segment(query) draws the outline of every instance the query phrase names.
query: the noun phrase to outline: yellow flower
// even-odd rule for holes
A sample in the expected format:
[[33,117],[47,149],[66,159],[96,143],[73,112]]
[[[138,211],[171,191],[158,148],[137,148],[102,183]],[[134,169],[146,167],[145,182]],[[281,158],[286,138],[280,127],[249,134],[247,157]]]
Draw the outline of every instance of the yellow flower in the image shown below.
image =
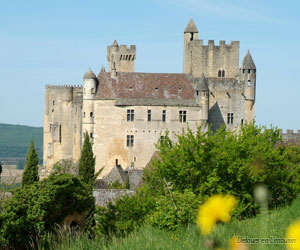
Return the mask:
[[300,250],[300,220],[297,221],[288,227],[286,234],[286,239],[295,239],[295,242],[289,243],[287,244],[287,248],[290,250]]
[[238,239],[235,235],[234,237],[230,238],[229,243],[230,250],[246,250],[248,249],[247,246],[242,243],[240,243],[239,244]]
[[201,232],[201,234],[206,235],[212,232],[213,229],[215,225],[218,221],[224,222],[225,223],[230,221],[230,214],[234,209],[236,206],[237,202],[235,197],[231,195],[225,195],[219,194],[221,195],[215,195],[209,198],[203,205],[199,207],[197,218],[197,224]]

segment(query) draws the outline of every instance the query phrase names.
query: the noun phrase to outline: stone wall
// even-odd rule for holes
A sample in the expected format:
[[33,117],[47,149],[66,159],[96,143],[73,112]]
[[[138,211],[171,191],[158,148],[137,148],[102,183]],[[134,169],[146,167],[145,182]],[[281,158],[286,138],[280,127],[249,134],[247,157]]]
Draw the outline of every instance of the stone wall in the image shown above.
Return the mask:
[[291,143],[300,144],[300,130],[295,131],[290,129],[289,129],[284,133],[281,129],[281,131],[283,142],[287,143]]
[[100,206],[105,206],[110,202],[114,203],[113,202],[118,198],[127,195],[131,195],[135,194],[135,192],[131,190],[115,189],[96,189],[95,191],[94,189],[93,196],[94,196],[96,200],[96,204]]
[[218,70],[225,70],[225,77],[234,77],[238,74],[239,60],[239,41],[233,41],[229,43],[231,44],[226,44],[225,41],[220,41],[219,45],[215,45],[213,40],[208,40],[208,45],[204,45],[202,40],[193,40],[189,42],[185,42],[184,55],[184,73],[191,73],[195,77],[201,76],[202,72],[207,77],[218,77]]
[[47,172],[50,172],[50,170],[55,163],[62,159],[72,160],[75,164],[77,162],[80,156],[81,148],[82,120],[82,87],[76,86],[46,86],[45,101],[44,128],[44,140],[43,165],[47,167]]
[[[155,144],[168,130],[171,139],[176,140],[175,134],[181,133],[183,128],[187,130],[187,126],[195,132],[200,124],[201,126],[201,118],[202,106],[195,107],[157,106],[115,106],[115,100],[95,100],[94,137],[93,151],[96,156],[96,171],[104,167],[101,177],[109,173],[111,169],[115,166],[117,159],[122,168],[126,169],[134,164],[134,167],[138,169],[144,168],[151,158],[155,150]],[[187,110],[187,122],[179,122],[179,110]],[[132,147],[127,147],[127,135],[134,135],[134,142]],[[134,110],[134,121],[127,121],[127,110]],[[166,121],[162,122],[162,111],[166,109]],[[147,120],[148,110],[151,110],[151,121]]]

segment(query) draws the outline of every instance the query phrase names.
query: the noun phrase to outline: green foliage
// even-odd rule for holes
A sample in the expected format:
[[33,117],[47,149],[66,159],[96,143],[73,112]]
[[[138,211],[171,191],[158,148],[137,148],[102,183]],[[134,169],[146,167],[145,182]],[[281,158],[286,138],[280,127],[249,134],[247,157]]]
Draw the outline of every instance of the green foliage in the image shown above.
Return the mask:
[[30,145],[26,158],[26,165],[23,173],[22,184],[23,185],[29,185],[39,180],[38,169],[38,157],[35,149],[33,140],[32,139]]
[[0,183],[1,181],[1,176],[3,169],[0,161]]
[[170,190],[166,190],[166,194],[158,196],[155,200],[156,203],[153,212],[149,216],[148,220],[149,224],[155,227],[162,229],[166,229],[174,231],[179,229],[180,227],[189,225],[194,223],[195,221],[197,210],[200,203],[198,198],[192,191],[186,190],[182,193],[178,191],[173,192]]
[[89,140],[89,136],[86,132],[84,141],[80,159],[79,158],[78,173],[78,177],[84,182],[89,185],[94,186],[95,178],[95,158],[93,154],[92,147],[92,146]]
[[[92,150],[92,146],[89,140],[89,136],[87,132],[86,131],[83,147],[79,161],[78,170],[78,176],[83,182],[87,184],[89,188],[88,192],[91,196],[93,194],[93,190],[95,185],[95,183],[97,176],[101,173],[102,169],[95,175],[95,158]],[[94,237],[95,218],[95,211],[96,209],[95,204],[95,200],[94,203],[90,206],[86,212],[85,221],[85,226],[84,230],[90,237]]]
[[83,183],[75,176],[65,174],[63,175],[52,175],[48,178],[40,182],[36,182],[30,185],[26,185],[21,188],[14,191],[12,198],[7,201],[4,207],[4,211],[0,216],[0,239],[4,240],[3,245],[18,248],[22,248],[29,247],[30,242],[36,240],[45,238],[47,234],[55,229],[56,224],[61,224],[66,216],[76,213],[81,213],[89,209],[94,203],[94,198],[88,191],[87,185]]
[[[39,159],[42,159],[43,149],[43,127],[33,127],[20,125],[2,124],[0,122],[0,158],[4,163],[4,159],[10,158],[20,158],[25,159],[27,152],[28,148],[28,144],[32,138],[35,142],[36,149]],[[6,164],[15,164],[18,162],[12,162],[10,159]]]
[[96,228],[96,234],[104,237],[109,240],[113,235],[118,237],[123,236],[140,227],[143,223],[147,214],[153,209],[154,201],[151,196],[140,190],[134,195],[130,196],[126,195],[126,196],[117,199],[114,204],[110,203],[105,207],[98,207],[96,211],[96,219],[97,223]]
[[174,143],[167,136],[165,142],[157,144],[161,160],[156,159],[150,168],[145,170],[144,179],[145,185],[152,193],[152,195],[163,195],[165,186],[163,180],[171,183],[175,190],[183,193],[186,189],[191,190],[203,200],[216,193],[227,193],[235,195],[239,199],[239,204],[235,215],[252,215],[256,213],[257,209],[252,196],[254,187],[258,184],[263,184],[267,186],[270,191],[270,198],[269,203],[271,208],[283,204],[292,200],[300,190],[299,182],[300,180],[300,170],[299,166],[300,156],[300,149],[293,146],[277,146],[277,143],[281,141],[279,130],[274,128],[268,129],[264,127],[258,127],[253,123],[244,125],[239,132],[231,132],[227,131],[223,128],[214,133],[210,129],[205,133],[201,132],[199,128],[195,135],[190,129],[178,137],[178,142]]
[[115,180],[115,181],[111,183],[107,183],[106,186],[107,184],[107,188],[112,189],[130,189],[130,184],[129,179],[128,177],[126,181],[123,185],[119,180]]

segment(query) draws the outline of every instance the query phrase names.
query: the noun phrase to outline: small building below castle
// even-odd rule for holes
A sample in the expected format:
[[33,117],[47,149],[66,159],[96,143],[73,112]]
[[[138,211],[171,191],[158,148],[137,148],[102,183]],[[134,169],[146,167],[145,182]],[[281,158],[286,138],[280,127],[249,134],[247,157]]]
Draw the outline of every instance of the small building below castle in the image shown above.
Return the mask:
[[183,65],[183,73],[154,73],[134,72],[134,65],[136,57],[136,46],[119,45],[116,40],[107,49],[108,72],[102,67],[97,76],[90,68],[84,76],[82,86],[63,86],[47,85],[45,95],[44,134],[44,165],[49,173],[54,164],[61,160],[71,160],[74,164],[78,163],[85,133],[89,134],[96,160],[96,170],[103,168],[102,177],[108,175],[115,166],[120,166],[124,169],[143,169],[147,164],[156,150],[155,145],[159,140],[164,140],[167,132],[172,140],[176,140],[176,134],[180,133],[188,128],[195,132],[200,126],[203,132],[210,126],[214,132],[223,124],[230,130],[238,129],[243,123],[252,121],[254,117],[254,110],[256,83],[256,67],[248,50],[240,66],[239,63],[239,41],[233,41],[228,44],[221,40],[217,46],[210,39],[206,46],[203,41],[198,39],[198,30],[192,18],[184,30],[183,43],[184,60]]

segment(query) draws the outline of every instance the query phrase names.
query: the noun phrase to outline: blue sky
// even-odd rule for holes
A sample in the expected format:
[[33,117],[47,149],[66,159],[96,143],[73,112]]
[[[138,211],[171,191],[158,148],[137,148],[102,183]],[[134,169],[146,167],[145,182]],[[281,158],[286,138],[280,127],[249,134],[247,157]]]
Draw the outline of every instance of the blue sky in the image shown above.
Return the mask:
[[300,2],[295,0],[284,1],[274,0],[270,1],[256,0],[249,1],[233,0],[190,0],[100,1],[84,0],[21,1],[14,0],[1,2],[0,17],[0,123],[24,124],[43,127],[44,97],[45,84],[82,84],[82,77],[90,66],[97,75],[102,65],[107,66],[106,47],[116,39],[119,44],[137,44],[137,55],[135,70],[141,72],[182,72],[183,42],[183,31],[191,16],[199,29],[199,37],[205,41],[214,39],[216,44],[220,40],[240,40],[240,63],[249,48],[257,68],[257,98],[255,106],[256,121],[260,124],[277,126],[284,129],[300,129],[300,83],[299,79],[300,69],[300,17],[299,13]]

